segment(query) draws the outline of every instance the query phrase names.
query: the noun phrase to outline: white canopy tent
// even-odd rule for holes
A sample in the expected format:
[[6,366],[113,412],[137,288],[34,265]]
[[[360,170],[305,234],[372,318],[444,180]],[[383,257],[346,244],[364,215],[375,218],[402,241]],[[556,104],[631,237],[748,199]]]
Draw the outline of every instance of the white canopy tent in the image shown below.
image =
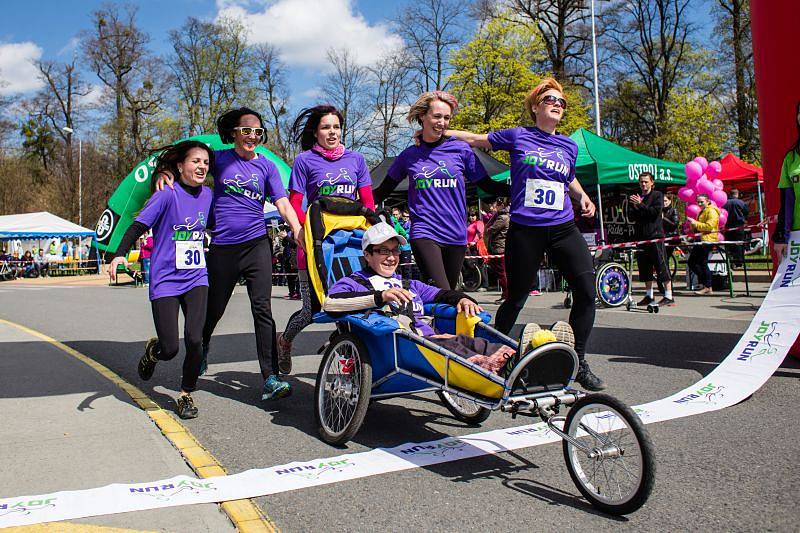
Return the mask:
[[31,213],[0,216],[0,240],[27,240],[42,239],[54,237],[95,237],[95,231],[83,227],[61,218],[48,212]]

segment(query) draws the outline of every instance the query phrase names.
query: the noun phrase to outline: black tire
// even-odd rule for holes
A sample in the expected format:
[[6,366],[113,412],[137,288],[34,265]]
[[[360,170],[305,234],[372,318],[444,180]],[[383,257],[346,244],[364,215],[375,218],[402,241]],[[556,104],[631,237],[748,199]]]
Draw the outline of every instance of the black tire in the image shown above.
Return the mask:
[[480,267],[472,261],[465,261],[462,267],[460,275],[460,284],[465,292],[476,292],[481,286],[482,280]]
[[[572,406],[566,418],[564,432],[592,448],[626,443],[618,457],[592,458],[565,439],[562,444],[564,456],[570,476],[581,494],[595,507],[610,514],[623,515],[637,510],[646,502],[654,487],[656,469],[654,448],[646,429],[637,415],[626,405],[619,400],[607,394],[592,394],[582,398]],[[604,416],[600,419],[594,418],[598,422],[593,428],[601,431],[601,437],[609,440],[604,443],[598,437],[582,431],[583,435],[577,436],[581,422],[586,415],[605,413],[610,411],[617,416]],[[615,471],[632,480],[631,486],[623,495],[620,481],[614,476]],[[591,481],[601,474],[610,487],[597,486]],[[617,419],[622,421],[625,427],[611,430],[611,423]],[[582,459],[594,467],[592,473],[586,472],[581,463]],[[613,489],[613,494],[603,494],[607,488]],[[611,487],[612,483],[616,483],[616,487]]]
[[[370,400],[372,381],[372,371],[369,353],[359,338],[349,332],[333,337],[326,350],[320,364],[315,387],[315,416],[320,436],[328,444],[341,445],[347,442],[356,434],[363,422]],[[338,415],[334,415],[333,409],[338,409]]]
[[442,402],[455,418],[466,423],[476,425],[480,424],[490,416],[492,411],[472,401],[449,393],[445,391],[438,391],[438,395]]

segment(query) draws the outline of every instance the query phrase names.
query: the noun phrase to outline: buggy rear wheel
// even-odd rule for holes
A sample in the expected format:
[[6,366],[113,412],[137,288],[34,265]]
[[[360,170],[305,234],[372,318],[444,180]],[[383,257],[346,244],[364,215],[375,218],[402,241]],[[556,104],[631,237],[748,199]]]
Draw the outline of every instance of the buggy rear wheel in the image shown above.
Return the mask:
[[563,440],[563,452],[570,475],[579,490],[593,506],[611,514],[620,515],[635,511],[645,503],[653,489],[655,478],[655,461],[653,445],[645,428],[638,416],[625,404],[613,397],[605,394],[593,394],[582,398],[572,406],[566,418],[564,432],[588,448],[590,453],[585,452],[567,440]]
[[597,272],[595,282],[596,293],[599,300],[604,306],[611,307],[617,307],[624,304],[627,301],[630,290],[630,278],[628,273],[624,267],[617,263],[605,263]]
[[479,424],[487,419],[492,411],[484,407],[473,401],[455,394],[452,394],[441,389],[437,394],[445,406],[453,415],[457,419],[470,424]]
[[320,436],[324,442],[334,445],[340,445],[346,443],[356,434],[363,422],[369,404],[372,382],[372,372],[369,354],[363,343],[354,334],[346,333],[334,337],[324,354],[318,372],[315,388],[316,409],[315,414]]
[[465,292],[476,292],[481,286],[482,281],[481,268],[476,262],[470,260],[465,260],[460,272],[460,284]]

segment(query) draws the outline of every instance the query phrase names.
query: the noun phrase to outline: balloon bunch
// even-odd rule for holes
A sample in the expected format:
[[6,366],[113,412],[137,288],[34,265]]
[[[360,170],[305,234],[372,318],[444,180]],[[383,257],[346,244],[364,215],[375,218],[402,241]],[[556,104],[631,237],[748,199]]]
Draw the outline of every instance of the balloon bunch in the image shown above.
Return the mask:
[[[719,161],[708,162],[705,158],[700,156],[686,164],[685,169],[687,180],[685,186],[679,189],[678,196],[686,205],[685,213],[688,218],[697,219],[702,210],[696,203],[697,194],[704,194],[708,196],[709,202],[719,210],[719,229],[723,228],[727,222],[728,214],[722,207],[727,201],[727,195],[723,189],[723,182],[717,178],[722,168]],[[723,240],[721,233],[718,240]]]

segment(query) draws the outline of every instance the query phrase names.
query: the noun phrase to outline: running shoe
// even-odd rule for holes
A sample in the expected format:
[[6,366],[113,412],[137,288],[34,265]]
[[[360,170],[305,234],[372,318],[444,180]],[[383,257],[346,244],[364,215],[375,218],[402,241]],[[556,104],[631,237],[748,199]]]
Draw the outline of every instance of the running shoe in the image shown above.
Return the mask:
[[581,359],[579,363],[579,368],[575,380],[578,383],[585,389],[593,392],[604,390],[605,386],[604,382],[591,371],[588,364],[585,359]]
[[520,337],[519,344],[519,349],[518,351],[520,355],[528,351],[531,342],[534,336],[541,328],[538,324],[534,323],[528,323],[523,329]]
[[701,289],[694,292],[695,295],[712,295],[713,291],[711,287],[705,287]]
[[277,400],[290,395],[292,391],[290,384],[279,379],[279,376],[273,374],[268,377],[263,386],[262,399],[266,401],[271,400]]
[[652,304],[655,300],[651,297],[646,295],[644,298],[637,303],[637,306],[641,307],[645,307],[648,305]]
[[192,419],[198,417],[198,409],[194,404],[193,399],[190,394],[180,394],[176,400],[177,408],[177,412],[180,418],[185,419]]
[[278,359],[278,369],[280,374],[287,375],[291,373],[292,367],[292,359],[291,352],[293,344],[284,338],[283,334],[279,334],[277,337]]
[[550,329],[553,333],[558,341],[566,344],[574,349],[575,345],[575,339],[573,330],[569,323],[562,321],[557,321]]
[[137,368],[138,374],[141,379],[145,381],[150,380],[154,372],[155,367],[158,361],[156,357],[156,352],[158,345],[158,340],[156,337],[149,339],[146,345],[144,354],[139,361]]
[[499,298],[493,302],[494,304],[498,305],[502,305],[505,301],[505,299],[503,298]]
[[207,371],[208,367],[208,361],[209,345],[204,344],[202,347],[202,353],[200,365],[200,370],[199,374],[200,376],[204,375]]
[[484,287],[479,287],[477,291],[478,292],[487,292],[488,290],[488,288]]
[[675,304],[675,300],[671,298],[663,297],[659,300],[658,305],[661,306],[674,306]]
[[538,290],[533,290],[528,294],[531,296],[541,296],[542,294],[542,292]]

